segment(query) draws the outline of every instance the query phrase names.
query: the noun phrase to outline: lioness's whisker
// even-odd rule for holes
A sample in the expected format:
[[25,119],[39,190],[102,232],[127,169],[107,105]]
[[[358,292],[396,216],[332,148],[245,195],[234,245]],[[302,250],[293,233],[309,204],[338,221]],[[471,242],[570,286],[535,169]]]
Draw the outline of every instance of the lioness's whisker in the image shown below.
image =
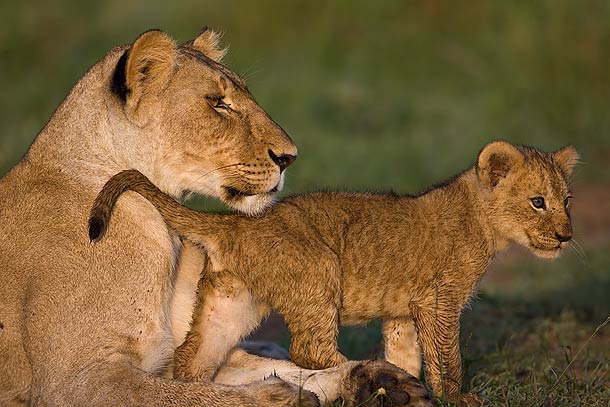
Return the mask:
[[241,163],[234,163],[236,164],[231,164],[219,167],[216,168],[205,173],[199,177],[198,176],[197,181],[199,181],[205,177],[217,171],[228,168],[240,166],[245,165]]

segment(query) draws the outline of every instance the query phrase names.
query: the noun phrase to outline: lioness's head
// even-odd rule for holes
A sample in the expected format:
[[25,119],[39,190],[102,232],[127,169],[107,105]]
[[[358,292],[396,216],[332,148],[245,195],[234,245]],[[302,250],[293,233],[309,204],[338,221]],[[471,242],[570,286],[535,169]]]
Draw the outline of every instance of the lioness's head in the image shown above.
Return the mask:
[[570,215],[570,191],[568,182],[574,166],[580,157],[574,147],[568,146],[552,153],[546,153],[536,149],[523,146],[515,146],[506,142],[491,142],[479,154],[477,165],[477,174],[484,188],[488,190],[487,198],[490,220],[499,235],[507,239],[518,243],[530,249],[535,255],[546,258],[556,258],[572,237],[572,231]]
[[256,102],[239,76],[219,63],[226,50],[218,48],[219,35],[206,29],[195,39],[179,46],[163,32],[154,30],[142,34],[133,44],[123,51],[116,64],[109,86],[119,109],[119,125],[113,125],[118,149],[123,148],[129,166],[142,172],[164,191],[177,197],[191,192],[216,196],[231,206],[248,213],[256,213],[272,202],[273,196],[283,187],[284,171],[296,158],[297,149],[289,137]]

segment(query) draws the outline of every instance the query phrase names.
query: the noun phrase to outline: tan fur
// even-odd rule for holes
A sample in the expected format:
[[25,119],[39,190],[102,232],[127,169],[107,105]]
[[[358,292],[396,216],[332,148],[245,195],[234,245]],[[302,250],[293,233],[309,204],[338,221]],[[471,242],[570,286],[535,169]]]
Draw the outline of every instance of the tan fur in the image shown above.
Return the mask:
[[[163,406],[226,406],[291,405],[302,396],[306,405],[318,404],[314,396],[276,378],[236,388],[208,382],[188,383],[160,377],[172,359],[175,347],[172,318],[190,321],[189,296],[195,296],[172,284],[181,273],[180,240],[169,234],[160,216],[148,202],[136,195],[123,197],[114,218],[120,227],[101,245],[91,246],[84,227],[91,201],[110,175],[127,168],[138,168],[164,191],[176,197],[195,192],[220,197],[230,205],[250,213],[258,212],[272,201],[275,188],[281,189],[283,175],[268,153],[296,155],[296,148],[286,134],[256,103],[238,76],[213,60],[221,51],[210,48],[216,35],[207,32],[194,43],[208,42],[209,57],[188,45],[179,47],[163,32],[153,31],[141,35],[132,46],[116,48],[88,71],[67,96],[19,164],[0,180],[0,406],[117,406],[130,405]],[[124,101],[113,82],[123,53],[130,53],[124,67]],[[232,110],[215,110],[205,98],[222,96]],[[183,304],[177,309],[170,309],[173,303]]]
[[[93,236],[97,240],[106,230],[114,201],[126,190],[136,191],[155,205],[171,229],[207,250],[213,270],[212,278],[225,288],[226,297],[240,297],[257,323],[271,306],[283,315],[292,334],[291,357],[298,365],[315,369],[338,365],[346,359],[336,349],[337,324],[359,324],[374,318],[383,318],[386,355],[392,362],[416,375],[421,363],[414,336],[418,337],[425,356],[428,377],[436,394],[443,394],[451,401],[470,402],[477,397],[461,394],[461,367],[458,338],[460,314],[494,255],[512,242],[526,246],[536,255],[549,258],[558,256],[567,243],[559,241],[559,236],[571,237],[569,211],[564,202],[569,195],[568,178],[578,155],[571,146],[550,154],[528,147],[514,146],[505,142],[492,142],[481,151],[476,165],[449,182],[415,197],[408,196],[343,193],[316,193],[288,198],[268,209],[264,216],[252,218],[238,214],[206,214],[187,209],[161,192],[136,171],[127,171],[113,177],[100,193],[93,206],[91,221],[97,228]],[[199,311],[189,338],[176,355],[184,377],[209,377],[228,352],[214,348],[217,364],[210,364],[212,356],[206,352],[213,338],[197,334],[208,313]],[[217,331],[233,337],[233,343],[252,330],[255,324],[249,324],[240,332]],[[534,208],[531,198],[542,196],[548,207],[544,210]],[[209,295],[201,295],[199,308],[205,308]],[[231,338],[225,337],[222,343],[231,343]]]
[[125,70],[126,84],[129,94],[125,107],[126,114],[140,126],[145,125],[150,116],[147,111],[153,102],[166,87],[171,76],[176,62],[176,45],[168,35],[160,31],[153,30],[142,34],[129,50],[131,55],[127,62]]
[[[247,213],[258,213],[273,201],[275,190],[282,189],[284,175],[272,157],[296,156],[296,148],[282,129],[258,106],[239,77],[214,60],[224,51],[215,48],[217,35],[206,30],[196,39],[179,47],[163,32],[147,31],[133,45],[114,49],[78,82],[39,135],[22,161],[0,180],[0,406],[121,406],[125,405],[186,406],[287,406],[299,401],[303,406],[319,403],[311,393],[299,391],[301,369],[289,362],[281,365],[284,378],[293,384],[271,378],[278,362],[233,351],[220,371],[217,382],[239,386],[230,387],[208,382],[190,383],[165,379],[176,346],[182,343],[190,323],[195,297],[195,284],[205,260],[198,250],[172,236],[153,207],[137,195],[123,197],[114,215],[121,231],[111,232],[104,244],[92,247],[82,224],[87,219],[90,202],[108,178],[122,169],[137,168],[168,194],[178,198],[193,192],[219,197],[228,204]],[[307,386],[324,402],[334,396],[360,402],[383,377],[396,377],[393,394],[421,394],[421,388],[392,365],[365,363],[344,364],[337,369],[308,373],[319,386]],[[222,317],[226,324],[242,326],[239,313]],[[221,98],[230,110],[211,107]],[[124,71],[124,83],[113,80]],[[352,375],[357,370],[367,374]]]
[[189,45],[198,50],[204,54],[215,60],[219,62],[223,59],[227,52],[229,48],[220,48],[220,41],[222,36],[220,33],[204,28],[198,37],[195,38]]

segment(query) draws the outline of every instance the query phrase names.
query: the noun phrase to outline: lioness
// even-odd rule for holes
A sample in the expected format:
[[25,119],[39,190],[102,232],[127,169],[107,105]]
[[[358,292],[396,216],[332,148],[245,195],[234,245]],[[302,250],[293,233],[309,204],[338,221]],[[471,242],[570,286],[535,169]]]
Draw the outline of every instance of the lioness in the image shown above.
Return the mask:
[[[338,324],[356,324],[382,317],[386,359],[418,377],[421,366],[420,343],[425,356],[428,376],[436,395],[444,394],[452,402],[460,401],[461,369],[458,338],[460,314],[494,255],[513,242],[523,245],[540,257],[556,258],[571,238],[568,179],[578,158],[577,150],[569,146],[552,153],[504,142],[492,142],[481,151],[476,164],[453,179],[416,196],[400,196],[391,194],[315,193],[288,198],[272,207],[262,217],[250,217],[238,214],[204,214],[184,207],[163,193],[137,171],[126,171],[112,177],[94,202],[90,220],[90,239],[99,240],[107,229],[114,204],[124,191],[132,190],[147,198],[159,210],[169,227],[187,239],[205,248],[215,272],[205,276],[211,286],[229,287],[242,293],[243,308],[235,309],[258,322],[273,307],[283,315],[292,334],[290,355],[298,365],[313,369],[334,366],[346,361],[336,348]],[[208,293],[202,292],[195,324],[197,335],[191,335],[183,347],[187,376],[205,364],[213,375],[213,356],[207,351],[209,342],[215,343],[208,318]],[[250,325],[241,331],[216,326],[216,336],[224,336],[227,347],[249,333]],[[475,396],[465,395],[463,401],[471,401]]]
[[[164,32],[150,31],[141,35],[132,45],[115,48],[89,70],[66,97],[20,163],[0,180],[0,406],[229,406],[290,405],[300,398],[305,406],[319,403],[313,394],[274,378],[260,381],[274,372],[298,384],[307,378],[296,365],[256,357],[235,350],[217,378],[227,383],[254,385],[233,387],[207,382],[191,383],[162,378],[177,347],[184,339],[191,318],[196,286],[187,282],[198,278],[204,261],[199,252],[169,233],[159,214],[142,197],[129,197],[117,208],[115,220],[121,227],[102,246],[93,247],[84,235],[90,204],[106,180],[123,169],[137,168],[162,190],[177,198],[191,192],[215,196],[241,211],[254,214],[269,204],[283,183],[284,170],[295,158],[298,150],[288,136],[256,103],[240,78],[218,62],[223,53],[215,33],[207,30],[192,41],[178,47]],[[338,398],[361,401],[389,379],[398,396],[416,388],[409,376],[386,362],[348,363],[315,375],[304,384],[322,400]],[[243,324],[241,314],[224,314],[236,327]]]

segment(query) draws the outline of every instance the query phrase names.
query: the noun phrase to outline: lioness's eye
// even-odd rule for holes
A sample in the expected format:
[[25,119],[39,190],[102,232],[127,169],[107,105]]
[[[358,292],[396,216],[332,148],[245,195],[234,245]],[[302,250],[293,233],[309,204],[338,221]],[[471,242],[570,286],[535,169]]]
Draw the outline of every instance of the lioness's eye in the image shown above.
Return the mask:
[[531,198],[531,202],[534,208],[539,209],[546,209],[545,201],[543,197],[538,196],[538,197]]
[[564,200],[564,205],[566,209],[569,208],[570,204],[570,199],[573,197],[571,196],[567,196]]
[[210,97],[206,98],[211,107],[218,109],[228,109],[229,105],[225,103],[222,97]]

